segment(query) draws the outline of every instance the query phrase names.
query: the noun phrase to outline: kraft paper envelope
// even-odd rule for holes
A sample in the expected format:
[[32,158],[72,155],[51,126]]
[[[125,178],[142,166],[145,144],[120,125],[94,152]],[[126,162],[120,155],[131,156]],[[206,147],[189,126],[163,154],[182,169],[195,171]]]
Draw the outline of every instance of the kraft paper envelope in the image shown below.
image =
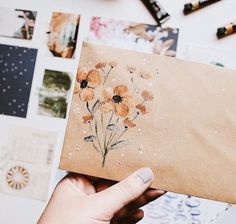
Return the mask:
[[77,76],[60,165],[60,168],[67,170],[115,180],[120,180],[139,168],[144,167],[151,167],[155,174],[155,180],[152,186],[163,190],[187,194],[236,204],[236,72],[211,65],[206,65],[155,55],[84,43],[81,56],[80,64]]

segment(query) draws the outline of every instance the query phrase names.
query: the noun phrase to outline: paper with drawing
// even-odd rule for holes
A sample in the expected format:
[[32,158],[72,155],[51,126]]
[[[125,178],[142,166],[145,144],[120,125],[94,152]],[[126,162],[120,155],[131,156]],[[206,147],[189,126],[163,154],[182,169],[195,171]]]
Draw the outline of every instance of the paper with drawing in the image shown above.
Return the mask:
[[17,126],[13,125],[7,132],[7,136],[5,144],[0,146],[0,192],[21,196],[25,196],[41,200],[46,200],[51,173],[54,152],[56,141],[56,133],[48,131],[22,126]]
[[[235,138],[236,104],[233,100],[236,95],[235,85],[236,79],[234,71],[207,65],[203,65],[171,58],[90,44],[84,44],[78,72],[60,166],[63,169],[117,180],[121,179],[139,167],[150,166],[158,177],[153,186],[169,191],[193,195],[211,199],[236,203],[236,196],[234,191],[236,163],[235,150],[236,142]],[[220,175],[225,181],[219,180]],[[228,188],[227,192],[222,190]]]

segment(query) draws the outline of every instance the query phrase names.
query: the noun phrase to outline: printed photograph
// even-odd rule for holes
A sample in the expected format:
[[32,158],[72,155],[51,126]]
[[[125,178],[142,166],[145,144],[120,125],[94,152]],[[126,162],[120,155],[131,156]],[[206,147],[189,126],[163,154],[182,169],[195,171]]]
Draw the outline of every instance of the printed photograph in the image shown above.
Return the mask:
[[53,117],[66,118],[67,109],[68,103],[68,93],[71,87],[71,78],[69,73],[65,72],[56,71],[50,70],[45,70],[45,72],[43,80],[43,84],[39,92],[39,103],[38,114]]
[[15,38],[30,40],[34,37],[33,36],[34,31],[37,12],[36,11],[32,11],[17,9],[0,8],[0,36]]
[[37,53],[37,49],[26,48],[22,47],[6,45],[0,45],[0,114],[21,117],[25,118],[27,114],[28,105],[30,94],[32,81],[34,73],[36,59]]
[[161,28],[160,26],[130,22],[100,17],[93,17],[91,21],[90,27],[90,31],[88,37],[88,41],[99,44],[104,44],[110,46],[127,49],[141,51],[139,52],[153,53],[166,56],[175,57],[177,48],[179,29],[173,28]]
[[[18,125],[12,125],[5,127],[5,132],[6,144],[4,154],[0,150],[0,193],[27,197],[43,201],[46,200],[49,187],[52,167],[53,163],[52,163],[57,140],[57,133],[45,130],[46,129],[38,129],[33,127]],[[4,155],[4,158],[1,156]]]
[[207,64],[212,64],[217,66],[224,67],[231,69],[236,69],[236,54],[234,51],[230,51],[219,48],[213,48],[208,46],[196,44],[187,44],[186,47],[183,57],[188,60]]
[[47,32],[48,38],[47,44],[48,50],[47,55],[50,56],[65,58],[73,58],[74,56],[75,51],[76,47],[78,34],[79,30],[80,16],[78,15],[65,13],[55,12],[52,14],[52,18],[50,24],[49,31]]

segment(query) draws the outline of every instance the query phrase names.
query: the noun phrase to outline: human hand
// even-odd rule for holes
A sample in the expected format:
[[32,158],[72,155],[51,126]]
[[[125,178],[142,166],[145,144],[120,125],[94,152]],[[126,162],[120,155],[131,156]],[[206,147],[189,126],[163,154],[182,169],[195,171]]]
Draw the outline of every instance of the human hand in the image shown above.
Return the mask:
[[136,223],[143,218],[143,211],[139,208],[153,200],[156,199],[166,192],[159,190],[148,189],[153,180],[153,172],[148,168],[144,168],[137,171],[122,181],[116,184],[112,181],[94,178],[91,182],[91,178],[77,174],[70,174],[60,181],[55,190],[45,210],[37,224],[108,224],[123,224]]

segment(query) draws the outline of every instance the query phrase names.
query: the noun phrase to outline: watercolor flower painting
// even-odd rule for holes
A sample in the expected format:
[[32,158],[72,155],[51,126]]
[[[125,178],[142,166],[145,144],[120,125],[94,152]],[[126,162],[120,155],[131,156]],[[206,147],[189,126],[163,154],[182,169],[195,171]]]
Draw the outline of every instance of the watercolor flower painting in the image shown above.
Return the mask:
[[130,143],[130,139],[127,138],[126,133],[137,126],[138,126],[138,118],[142,119],[142,116],[148,114],[148,107],[147,102],[154,99],[153,93],[148,90],[144,89],[136,93],[137,87],[135,83],[137,79],[145,80],[150,79],[152,75],[147,71],[139,70],[135,67],[131,65],[127,65],[124,69],[130,76],[131,74],[130,84],[125,83],[110,85],[107,84],[107,80],[113,75],[118,65],[115,61],[106,62],[102,61],[95,64],[90,70],[85,67],[79,67],[76,78],[76,84],[74,90],[74,94],[79,96],[77,99],[79,100],[81,105],[86,109],[86,113],[79,116],[85,126],[89,128],[89,134],[83,137],[83,141],[88,144],[91,144],[96,151],[101,154],[102,162],[102,166],[104,168],[108,154],[115,150],[127,147]]
[[133,22],[114,19],[102,17],[92,17],[90,25],[90,29],[87,41],[99,44],[103,44],[114,47],[127,49],[167,56],[171,57],[175,57],[177,53],[178,38],[179,34],[179,29],[167,27],[163,28],[157,25],[146,24]]

